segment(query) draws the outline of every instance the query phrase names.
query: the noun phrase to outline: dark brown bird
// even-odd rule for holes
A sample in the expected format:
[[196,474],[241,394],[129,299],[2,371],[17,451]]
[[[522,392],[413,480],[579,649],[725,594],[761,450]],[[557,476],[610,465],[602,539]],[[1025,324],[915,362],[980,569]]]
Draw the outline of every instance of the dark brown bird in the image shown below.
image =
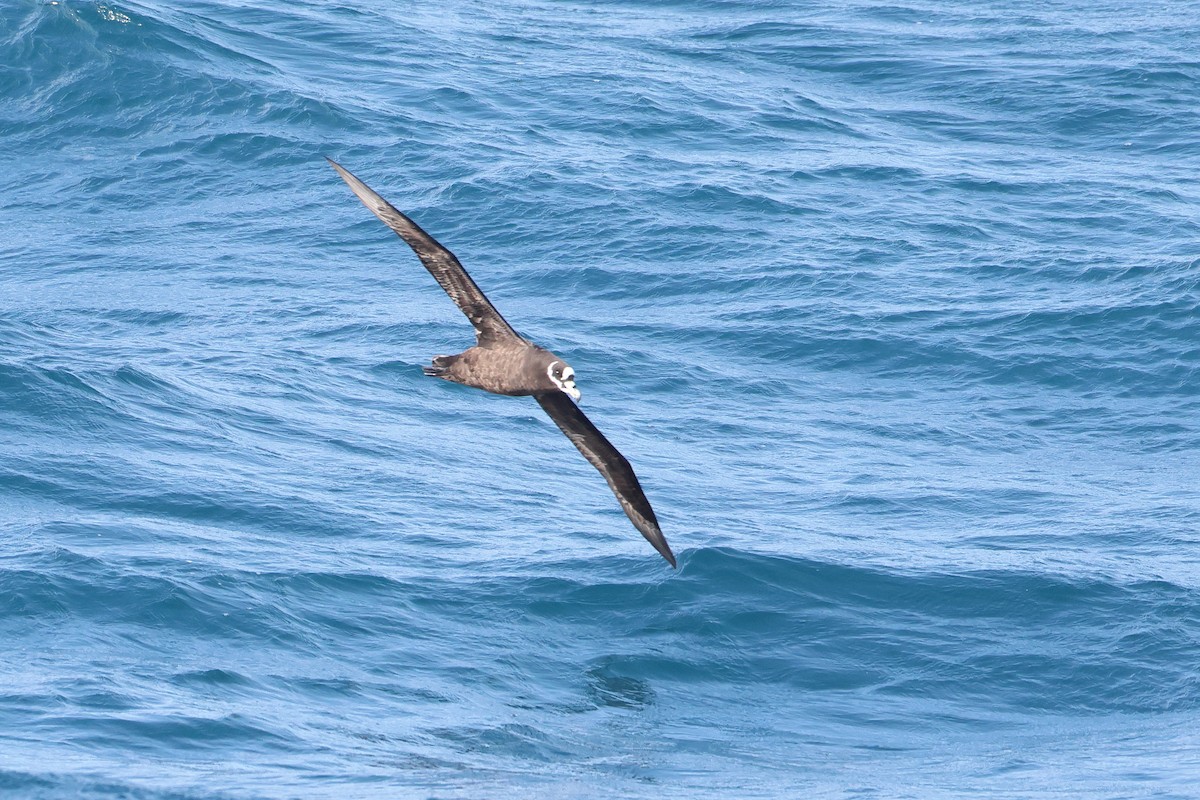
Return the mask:
[[532,396],[588,461],[602,474],[632,523],[673,568],[677,563],[660,529],[654,513],[630,464],[588,419],[574,402],[580,399],[573,368],[561,358],[523,338],[506,322],[451,252],[342,166],[327,159],[365,206],[405,241],[438,283],[469,319],[476,333],[476,345],[457,355],[436,355],[424,374],[503,395]]

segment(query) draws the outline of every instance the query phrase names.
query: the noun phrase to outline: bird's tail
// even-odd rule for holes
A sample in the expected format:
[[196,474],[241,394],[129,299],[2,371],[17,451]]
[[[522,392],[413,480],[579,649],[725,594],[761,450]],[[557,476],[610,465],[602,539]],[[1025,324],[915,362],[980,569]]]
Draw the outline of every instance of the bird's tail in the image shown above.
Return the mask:
[[451,365],[457,360],[458,356],[446,356],[440,355],[434,357],[430,366],[423,367],[423,371],[426,376],[443,378],[447,377]]

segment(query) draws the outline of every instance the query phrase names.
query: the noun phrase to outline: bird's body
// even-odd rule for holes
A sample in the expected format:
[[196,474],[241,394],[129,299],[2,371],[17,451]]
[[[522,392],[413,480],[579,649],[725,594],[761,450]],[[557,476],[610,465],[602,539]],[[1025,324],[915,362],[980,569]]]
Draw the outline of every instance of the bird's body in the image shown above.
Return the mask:
[[553,362],[564,363],[553,354],[531,343],[514,341],[494,344],[489,346],[477,345],[457,355],[434,357],[432,366],[425,369],[426,374],[494,393],[511,396],[527,396],[558,389],[549,379],[546,370]]
[[603,475],[631,522],[674,568],[676,560],[660,529],[654,513],[629,463],[574,404],[581,396],[575,384],[575,371],[560,357],[520,336],[501,316],[452,253],[347,170],[330,160],[332,166],[367,207],[410,246],[431,274],[468,318],[476,331],[476,345],[457,355],[436,355],[424,374],[502,395],[533,396],[548,415],[591,464]]

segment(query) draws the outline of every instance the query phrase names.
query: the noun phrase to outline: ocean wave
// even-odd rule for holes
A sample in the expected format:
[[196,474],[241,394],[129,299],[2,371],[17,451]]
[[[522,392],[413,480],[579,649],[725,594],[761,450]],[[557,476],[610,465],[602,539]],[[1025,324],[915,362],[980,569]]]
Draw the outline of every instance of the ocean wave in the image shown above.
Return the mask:
[[[0,793],[20,797],[180,798],[583,795],[766,797],[872,795],[1141,794],[1192,788],[1186,749],[1196,706],[1198,463],[1200,265],[1196,252],[1193,25],[1177,8],[946,6],[626,1],[607,9],[534,2],[404,8],[313,2],[261,9],[222,0],[187,9],[152,1],[19,0],[1,17],[0,324],[0,629],[9,657],[0,669]],[[681,563],[671,572],[629,525],[602,479],[527,398],[496,397],[423,377],[420,365],[473,344],[471,328],[409,250],[353,199],[321,157],[342,161],[453,250],[516,328],[573,362],[591,418],[633,463]]]

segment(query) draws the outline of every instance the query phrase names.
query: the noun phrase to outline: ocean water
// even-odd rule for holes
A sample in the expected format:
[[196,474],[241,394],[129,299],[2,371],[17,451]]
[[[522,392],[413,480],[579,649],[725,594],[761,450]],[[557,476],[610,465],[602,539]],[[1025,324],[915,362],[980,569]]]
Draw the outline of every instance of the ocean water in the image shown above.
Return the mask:
[[[1200,3],[715,0],[350,2],[0,0],[0,797],[152,800],[287,798],[901,798],[1200,797]],[[423,377],[420,366],[471,345],[471,329],[406,247],[358,203],[322,158],[337,158],[453,249],[513,325],[574,364],[588,414],[634,464],[681,563],[673,572],[628,523],[602,480],[528,398],[499,397]]]

